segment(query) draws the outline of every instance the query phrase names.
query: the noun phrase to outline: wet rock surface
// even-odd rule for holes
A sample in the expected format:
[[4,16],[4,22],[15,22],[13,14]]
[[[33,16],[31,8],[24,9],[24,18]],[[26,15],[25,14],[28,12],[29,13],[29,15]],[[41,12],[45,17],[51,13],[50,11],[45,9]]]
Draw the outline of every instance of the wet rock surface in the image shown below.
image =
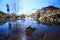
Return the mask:
[[30,36],[36,29],[37,28],[33,28],[30,26],[28,27],[27,27],[25,31],[27,36]]

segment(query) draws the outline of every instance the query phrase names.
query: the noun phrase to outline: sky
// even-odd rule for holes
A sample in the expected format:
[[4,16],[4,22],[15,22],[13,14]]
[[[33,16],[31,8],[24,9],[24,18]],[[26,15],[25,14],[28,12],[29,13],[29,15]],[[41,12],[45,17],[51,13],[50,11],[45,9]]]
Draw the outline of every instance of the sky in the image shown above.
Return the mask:
[[[42,9],[40,8],[46,7],[52,5],[56,7],[59,7],[60,9],[60,0],[0,0],[0,11],[2,11],[6,13],[7,13],[7,10],[6,5],[8,4],[10,9],[10,13],[16,12],[16,14],[29,14],[33,13],[38,9]],[[16,10],[13,9],[17,8],[16,9]],[[15,4],[15,2],[16,2],[16,3]],[[17,5],[16,6],[16,4],[17,4]]]

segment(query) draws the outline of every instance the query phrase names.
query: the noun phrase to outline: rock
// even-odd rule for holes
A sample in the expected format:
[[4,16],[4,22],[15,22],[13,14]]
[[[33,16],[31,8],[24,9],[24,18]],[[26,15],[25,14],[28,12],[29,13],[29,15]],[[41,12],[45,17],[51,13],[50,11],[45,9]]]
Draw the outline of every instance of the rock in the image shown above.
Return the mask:
[[35,28],[33,28],[30,26],[28,27],[27,27],[25,31],[26,31],[26,35],[29,36],[35,31]]

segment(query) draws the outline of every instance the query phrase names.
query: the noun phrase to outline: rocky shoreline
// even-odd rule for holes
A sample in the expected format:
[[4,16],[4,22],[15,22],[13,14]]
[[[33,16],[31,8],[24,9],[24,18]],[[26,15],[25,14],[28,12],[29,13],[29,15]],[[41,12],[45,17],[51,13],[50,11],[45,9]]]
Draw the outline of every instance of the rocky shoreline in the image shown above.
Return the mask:
[[[48,24],[48,25],[60,25],[60,18],[58,18],[58,15],[59,15],[59,17],[60,17],[60,14],[57,15],[57,14],[55,16],[54,15],[52,15],[48,17],[45,17],[45,18],[38,18],[38,21],[40,23]],[[52,16],[54,16],[53,18]]]

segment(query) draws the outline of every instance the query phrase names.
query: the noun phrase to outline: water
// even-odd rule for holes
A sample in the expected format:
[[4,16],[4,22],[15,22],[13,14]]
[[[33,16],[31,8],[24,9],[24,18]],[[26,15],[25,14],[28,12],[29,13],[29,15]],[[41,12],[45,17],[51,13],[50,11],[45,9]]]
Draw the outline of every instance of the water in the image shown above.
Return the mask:
[[[53,26],[55,25],[51,26],[52,25],[39,24],[34,20],[24,20],[26,21],[20,20],[15,21],[17,22],[13,22],[11,21],[7,22],[2,25],[0,25],[0,40],[60,40],[60,25],[58,26]],[[30,24],[31,26],[36,28],[36,29],[30,36],[26,36],[26,34],[25,29],[26,31],[25,27],[26,29]]]

